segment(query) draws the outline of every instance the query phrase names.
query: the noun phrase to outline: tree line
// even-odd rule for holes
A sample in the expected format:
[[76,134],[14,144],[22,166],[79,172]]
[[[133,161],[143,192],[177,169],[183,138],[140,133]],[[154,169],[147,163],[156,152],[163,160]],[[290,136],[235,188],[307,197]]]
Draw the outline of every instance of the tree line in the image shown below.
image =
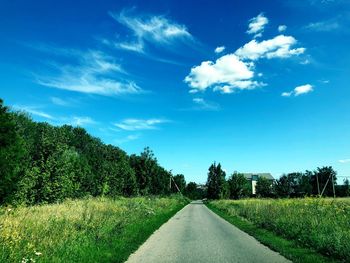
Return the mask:
[[[312,171],[299,172],[284,174],[277,180],[270,180],[263,177],[258,177],[256,184],[256,196],[259,197],[284,198],[288,197],[325,196],[332,197],[335,191],[337,197],[341,197],[350,196],[350,188],[349,181],[345,180],[343,185],[337,185],[337,174],[332,167],[325,166]],[[220,163],[213,163],[209,168],[206,186],[207,188],[206,197],[210,199],[219,199],[226,198],[237,199],[249,197],[252,197],[252,183],[241,173],[235,172],[226,180],[226,174],[222,168]]]
[[67,125],[59,126],[53,126],[47,123],[35,122],[25,113],[12,111],[4,105],[0,98],[0,204],[8,203],[16,205],[22,204],[27,205],[58,202],[68,198],[81,198],[87,196],[111,196],[156,195],[166,195],[177,192],[176,183],[183,192],[186,185],[185,177],[181,174],[172,176],[171,172],[160,166],[152,151],[147,146],[142,153],[129,155],[118,147],[104,144],[101,140],[88,134],[84,128]]

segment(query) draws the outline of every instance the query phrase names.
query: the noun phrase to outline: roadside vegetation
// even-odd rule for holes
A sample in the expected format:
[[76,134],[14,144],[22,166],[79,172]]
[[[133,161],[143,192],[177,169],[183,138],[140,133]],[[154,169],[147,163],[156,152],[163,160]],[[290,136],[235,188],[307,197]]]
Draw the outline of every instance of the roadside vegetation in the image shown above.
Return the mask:
[[179,195],[165,198],[147,197],[123,198],[88,198],[80,200],[67,200],[60,204],[41,205],[29,207],[20,207],[16,208],[0,207],[0,262],[118,262],[122,262],[157,229],[179,210],[189,202]]
[[[121,196],[128,196],[167,195],[184,190],[186,183],[183,174],[173,175],[159,164],[152,151],[148,147],[139,155],[133,154],[129,155],[117,146],[107,145],[89,134],[82,127],[73,127],[69,125],[55,126],[45,123],[32,121],[25,112],[14,112],[4,105],[0,98],[0,204],[23,205],[43,204],[61,202],[68,198],[76,199],[91,196],[95,197],[104,196],[112,197]],[[178,185],[178,189],[173,182],[169,188],[171,178]]]
[[[277,239],[274,243],[275,236],[270,234],[270,238],[259,237],[259,231],[249,231],[249,227],[245,226],[241,226],[242,230],[246,231],[274,249],[297,262],[318,262],[320,261],[329,262],[331,258],[346,262],[350,262],[350,199],[344,198],[335,199],[327,198],[298,198],[296,199],[258,199],[236,200],[218,200],[210,202],[209,207],[218,212],[240,228],[240,221],[251,222],[255,227],[266,229],[280,236],[293,241],[300,247],[310,248],[330,258],[325,261],[320,259],[316,260],[317,256],[310,252],[297,250],[293,252],[295,248],[295,244],[286,249],[285,244]],[[311,261],[306,259],[311,257]]]

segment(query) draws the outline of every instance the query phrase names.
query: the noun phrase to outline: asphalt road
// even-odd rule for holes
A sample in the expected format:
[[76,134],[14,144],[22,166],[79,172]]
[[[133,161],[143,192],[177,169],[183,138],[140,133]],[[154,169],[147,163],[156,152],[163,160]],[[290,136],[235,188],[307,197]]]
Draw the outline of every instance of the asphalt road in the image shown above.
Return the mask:
[[131,255],[127,261],[128,263],[141,262],[147,263],[190,262],[192,263],[209,262],[217,263],[222,262],[252,262],[257,263],[290,262],[282,256],[266,247],[250,236],[232,225],[218,216],[210,210],[200,201],[194,201],[180,211],[152,235],[135,253]]

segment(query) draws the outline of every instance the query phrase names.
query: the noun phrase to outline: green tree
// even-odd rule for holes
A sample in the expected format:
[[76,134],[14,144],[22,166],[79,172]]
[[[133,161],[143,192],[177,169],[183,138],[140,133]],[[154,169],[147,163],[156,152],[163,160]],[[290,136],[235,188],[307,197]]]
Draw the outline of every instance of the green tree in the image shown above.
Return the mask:
[[312,194],[317,195],[318,193],[317,184],[317,180],[318,180],[320,191],[321,194],[324,189],[323,196],[333,196],[333,191],[332,178],[335,186],[337,181],[336,172],[331,166],[327,166],[320,168],[318,167],[313,173],[310,180],[312,187]]
[[[185,178],[183,174],[178,174],[174,176],[173,177],[173,178],[181,193],[185,193],[184,192],[186,186],[186,183]],[[172,186],[171,190],[173,193],[177,193],[178,191],[176,187],[172,181]]]
[[249,196],[251,193],[251,185],[249,181],[243,176],[245,175],[235,172],[234,172],[228,180],[228,184],[229,188],[230,198],[235,199],[240,199],[240,198]]
[[13,117],[15,117],[9,111],[7,107],[3,106],[3,101],[0,99],[0,167],[0,203],[4,203],[4,202],[9,200],[15,191],[19,180],[24,171],[22,164],[26,156],[26,152],[24,146],[24,141],[19,135],[16,129],[16,124]]
[[271,197],[272,195],[272,181],[267,179],[268,178],[262,177],[260,176],[257,181],[256,186],[256,195],[260,197]]
[[209,167],[209,169],[207,181],[207,194],[208,198],[213,199],[217,199],[226,198],[228,195],[228,187],[227,183],[225,179],[226,173],[222,170],[220,162],[217,166],[215,162]]

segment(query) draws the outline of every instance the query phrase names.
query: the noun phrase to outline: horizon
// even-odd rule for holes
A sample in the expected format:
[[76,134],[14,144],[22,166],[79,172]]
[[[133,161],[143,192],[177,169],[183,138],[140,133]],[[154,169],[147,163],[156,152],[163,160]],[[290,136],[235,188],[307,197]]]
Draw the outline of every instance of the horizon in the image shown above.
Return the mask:
[[102,1],[98,4],[62,1],[4,2],[0,11],[1,96],[5,104],[13,109],[28,112],[35,121],[44,121],[54,125],[66,124],[83,127],[92,135],[99,138],[105,143],[120,147],[129,154],[138,154],[148,145],[162,166],[176,174],[184,174],[187,182],[205,183],[209,166],[215,161],[220,163],[228,176],[237,171],[244,173],[271,173],[275,179],[286,173],[301,172],[331,165],[338,173],[338,184],[350,176],[350,91],[348,87],[350,73],[348,48],[350,44],[350,2],[340,0],[276,1],[199,2],[155,1],[151,3],[140,1]]

